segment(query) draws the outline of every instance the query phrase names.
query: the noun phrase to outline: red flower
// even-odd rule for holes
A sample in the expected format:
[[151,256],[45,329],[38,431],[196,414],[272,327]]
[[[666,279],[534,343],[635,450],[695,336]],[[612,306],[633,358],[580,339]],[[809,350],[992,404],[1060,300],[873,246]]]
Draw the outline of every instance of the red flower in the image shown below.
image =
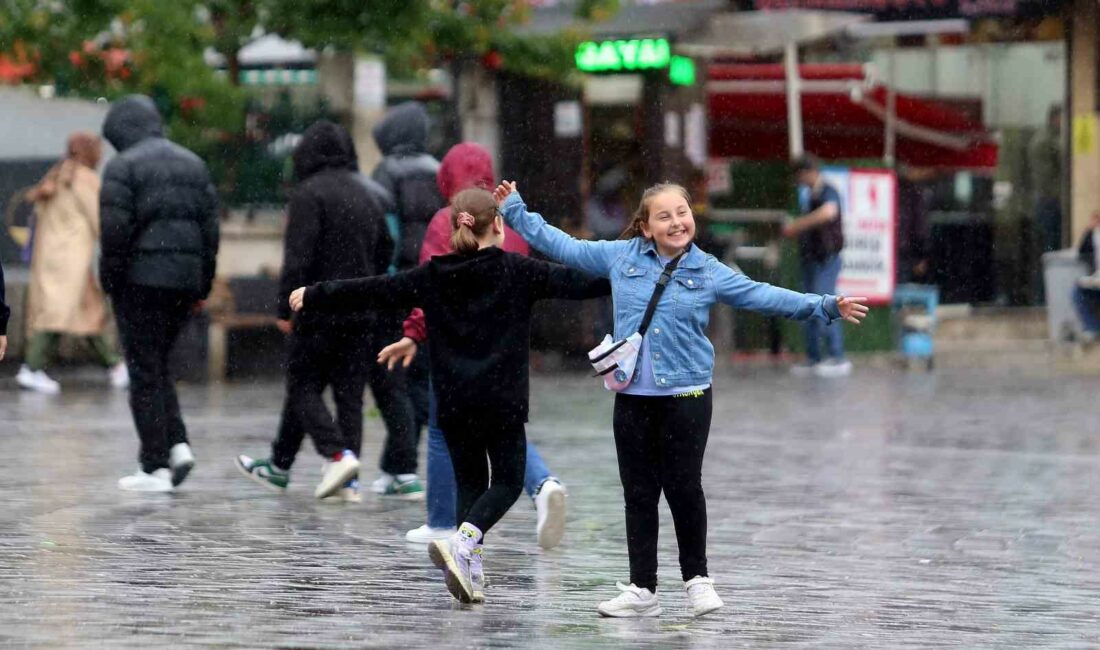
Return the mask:
[[503,58],[501,54],[495,50],[491,50],[482,55],[481,62],[484,67],[490,70],[496,70],[500,69],[503,63]]

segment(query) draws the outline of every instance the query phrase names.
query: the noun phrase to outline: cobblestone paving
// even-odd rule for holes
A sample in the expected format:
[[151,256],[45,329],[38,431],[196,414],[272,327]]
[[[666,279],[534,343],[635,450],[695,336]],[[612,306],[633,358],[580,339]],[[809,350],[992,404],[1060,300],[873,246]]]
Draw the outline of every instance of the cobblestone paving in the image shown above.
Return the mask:
[[[530,435],[571,490],[568,534],[563,548],[544,553],[534,544],[534,508],[524,497],[489,538],[485,564],[492,583],[484,607],[453,604],[422,548],[404,543],[402,532],[423,522],[423,505],[368,499],[358,507],[319,503],[310,497],[320,466],[312,447],[302,453],[289,494],[272,494],[237,475],[230,462],[235,453],[266,454],[282,394],[280,384],[183,387],[182,400],[200,465],[176,495],[136,495],[117,492],[114,480],[132,469],[136,443],[123,394],[92,385],[71,387],[59,398],[0,391],[0,648],[337,648],[808,647],[1095,647],[1100,645],[1100,379],[1009,375],[992,371],[905,375],[868,369],[845,381],[801,380],[769,369],[723,374],[717,381],[715,417],[704,475],[710,514],[710,565],[727,608],[700,620],[691,619],[679,579],[671,520],[663,508],[660,553],[664,614],[659,620],[602,620],[593,609],[627,574],[621,499],[610,432],[611,397],[581,374],[537,377]],[[378,458],[380,421],[369,419],[364,458]]]

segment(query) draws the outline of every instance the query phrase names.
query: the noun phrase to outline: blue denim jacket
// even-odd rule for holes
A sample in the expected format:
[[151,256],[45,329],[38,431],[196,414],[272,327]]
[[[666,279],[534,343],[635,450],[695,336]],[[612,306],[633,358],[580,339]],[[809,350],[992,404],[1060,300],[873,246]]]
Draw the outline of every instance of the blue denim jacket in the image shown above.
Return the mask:
[[[714,364],[714,348],[705,334],[712,304],[720,302],[742,309],[799,320],[817,319],[829,324],[840,317],[835,297],[800,293],[753,281],[692,245],[675,270],[645,336],[648,342],[657,385],[673,387],[707,384],[711,382]],[[505,221],[533,247],[556,260],[596,276],[610,278],[615,318],[614,339],[621,340],[637,330],[662,268],[654,243],[643,238],[613,241],[584,241],[575,239],[548,224],[539,214],[528,212],[519,193],[512,193],[501,207]]]

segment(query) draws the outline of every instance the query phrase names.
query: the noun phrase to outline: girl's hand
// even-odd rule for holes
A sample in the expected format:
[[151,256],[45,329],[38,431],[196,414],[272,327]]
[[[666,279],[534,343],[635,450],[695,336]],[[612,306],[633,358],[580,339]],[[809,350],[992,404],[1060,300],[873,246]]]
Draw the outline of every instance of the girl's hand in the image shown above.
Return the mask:
[[304,296],[306,291],[306,287],[301,287],[291,292],[289,299],[289,304],[293,312],[298,312],[304,307]]
[[377,362],[380,364],[386,364],[388,370],[393,370],[397,362],[401,361],[403,368],[408,368],[416,356],[418,348],[416,341],[409,337],[403,337],[402,339],[383,348],[378,355]]
[[503,179],[493,192],[493,196],[498,206],[501,206],[507,197],[512,193],[516,191],[516,186],[515,182],[505,181]]
[[0,360],[2,360],[6,354],[7,344],[7,336],[0,336]]
[[837,306],[841,316],[844,320],[859,326],[861,320],[866,317],[869,308],[864,304],[868,298],[862,297],[856,297],[850,298],[843,296],[837,296]]

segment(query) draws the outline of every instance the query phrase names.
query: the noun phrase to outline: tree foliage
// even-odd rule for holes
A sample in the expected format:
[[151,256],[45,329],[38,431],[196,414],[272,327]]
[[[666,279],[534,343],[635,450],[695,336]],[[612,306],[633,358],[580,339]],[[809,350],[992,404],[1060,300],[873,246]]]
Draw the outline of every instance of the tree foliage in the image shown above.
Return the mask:
[[[537,77],[563,79],[574,72],[573,51],[583,34],[573,31],[551,36],[529,34],[524,28],[533,14],[528,0],[0,0],[0,70],[5,62],[26,83],[53,84],[61,94],[112,98],[135,92],[152,95],[165,117],[172,137],[209,158],[216,174],[231,185],[234,181],[232,149],[243,139],[247,92],[238,87],[238,52],[260,31],[275,33],[319,50],[383,54],[392,75],[404,76],[448,62],[479,60],[486,66]],[[618,8],[619,0],[577,0],[572,6],[579,17],[599,19],[608,17]],[[208,48],[220,53],[227,63],[225,72],[212,69],[203,57]]]

